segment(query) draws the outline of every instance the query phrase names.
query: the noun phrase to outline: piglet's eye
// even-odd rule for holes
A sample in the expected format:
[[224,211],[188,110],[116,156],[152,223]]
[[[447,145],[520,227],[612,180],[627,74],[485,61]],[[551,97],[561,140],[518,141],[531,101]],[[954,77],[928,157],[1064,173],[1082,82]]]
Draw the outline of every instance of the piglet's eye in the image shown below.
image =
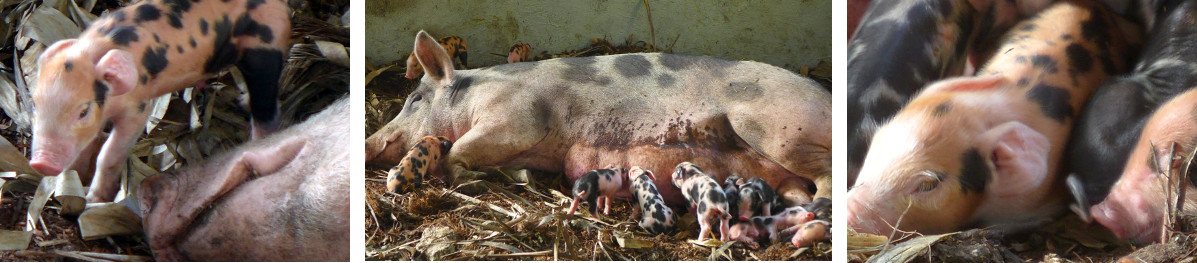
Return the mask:
[[91,107],[91,103],[86,103],[88,104],[85,104],[82,110],[81,110],[78,118],[82,119],[83,118],[87,116],[90,112]]
[[939,184],[942,180],[942,176],[936,173],[928,171],[923,171],[925,172],[920,172],[917,176],[920,181],[918,187],[918,191],[923,192],[927,192],[933,190],[938,187]]

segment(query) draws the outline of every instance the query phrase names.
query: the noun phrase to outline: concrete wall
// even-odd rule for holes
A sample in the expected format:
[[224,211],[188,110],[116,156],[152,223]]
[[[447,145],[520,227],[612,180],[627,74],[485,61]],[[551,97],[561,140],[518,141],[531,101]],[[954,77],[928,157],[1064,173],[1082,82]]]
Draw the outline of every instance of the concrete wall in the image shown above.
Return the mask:
[[[468,42],[469,64],[473,67],[503,63],[509,47],[517,41],[531,44],[534,55],[546,51],[554,53],[586,47],[592,38],[604,37],[617,46],[633,33],[636,39],[651,43],[649,24],[643,1],[633,0],[616,1],[610,0],[514,1],[366,0],[366,57],[377,66],[401,61],[411,51],[415,33],[422,29],[438,38],[450,35],[460,36]],[[650,1],[658,48],[665,49],[677,37],[673,52],[706,55],[738,60],[755,60],[794,70],[804,66],[814,67],[820,60],[831,61],[831,23],[832,5],[830,0],[721,1],[713,0],[682,0],[678,1]]]

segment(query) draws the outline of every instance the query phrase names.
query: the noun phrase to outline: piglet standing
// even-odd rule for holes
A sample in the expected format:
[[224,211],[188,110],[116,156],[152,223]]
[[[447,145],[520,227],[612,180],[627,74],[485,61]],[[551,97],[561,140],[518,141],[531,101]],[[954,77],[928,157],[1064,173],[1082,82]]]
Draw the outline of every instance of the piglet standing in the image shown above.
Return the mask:
[[672,232],[675,222],[675,218],[672,211],[664,202],[654,182],[656,177],[651,171],[645,170],[638,166],[634,166],[629,169],[628,173],[629,177],[632,182],[629,189],[635,198],[633,199],[639,206],[641,210],[641,219],[638,225],[653,234],[658,234]]
[[416,189],[422,186],[424,178],[436,170],[443,157],[450,149],[453,143],[445,137],[441,136],[434,137],[428,136],[421,139],[400,162],[399,164],[388,171],[387,186],[388,191],[395,193],[402,193]]
[[259,139],[276,127],[278,85],[289,45],[290,31],[289,8],[284,0],[230,0],[225,1],[143,1],[112,12],[94,22],[77,38],[58,41],[43,52],[38,61],[38,76],[32,91],[34,114],[31,167],[44,175],[56,175],[77,161],[80,152],[111,122],[112,129],[97,158],[97,169],[87,197],[89,202],[111,202],[120,189],[120,176],[136,139],[145,129],[149,113],[147,106],[149,100],[181,89],[219,73],[231,65],[236,65],[246,78],[252,123],[251,137]]
[[711,221],[719,221],[720,241],[728,241],[729,222],[731,215],[727,213],[728,209],[728,201],[721,186],[711,177],[702,172],[698,166],[688,162],[683,162],[677,166],[671,177],[673,182],[681,191],[684,197],[689,203],[693,214],[697,217],[697,221],[700,227],[698,241],[704,240],[711,231]]
[[[741,208],[738,200],[741,200],[739,184],[743,177],[738,174],[733,173],[724,180],[723,188],[726,199],[729,200],[728,205],[728,213],[731,215],[739,215]],[[732,223],[733,225],[738,219],[733,216]]]
[[573,191],[574,197],[569,210],[567,214],[574,215],[577,207],[580,201],[585,200],[590,206],[590,210],[592,214],[597,214],[597,209],[602,206],[604,215],[609,215],[610,203],[623,186],[623,175],[620,168],[616,166],[612,166],[604,169],[593,170],[585,174],[574,183]]

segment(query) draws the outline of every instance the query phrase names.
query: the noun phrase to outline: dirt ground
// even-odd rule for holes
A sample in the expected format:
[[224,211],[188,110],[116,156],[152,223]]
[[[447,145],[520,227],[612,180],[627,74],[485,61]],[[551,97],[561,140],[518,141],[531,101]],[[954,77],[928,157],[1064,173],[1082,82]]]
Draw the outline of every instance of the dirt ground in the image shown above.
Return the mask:
[[[465,195],[451,189],[437,179],[426,178],[424,189],[404,194],[392,194],[385,191],[386,167],[368,167],[366,176],[367,206],[365,222],[367,260],[717,260],[831,260],[831,241],[821,242],[812,247],[796,248],[788,242],[779,242],[754,250],[739,242],[695,244],[697,228],[693,214],[681,214],[676,234],[652,235],[640,228],[635,217],[638,210],[630,202],[618,201],[613,204],[611,215],[594,217],[582,211],[574,216],[566,215],[572,182],[566,180],[564,174],[513,170],[483,169],[491,177],[481,182],[489,187],[490,191],[479,195]],[[406,96],[414,87],[414,82],[404,78],[401,65],[380,74],[366,86],[367,105],[366,130],[367,136],[384,125],[399,112]],[[561,53],[555,56],[583,56],[656,51],[650,47],[629,40],[619,46],[612,46],[606,40],[593,42],[590,47]],[[828,63],[825,67],[827,77],[812,77],[827,85],[831,71]],[[542,54],[537,60],[555,57]]]

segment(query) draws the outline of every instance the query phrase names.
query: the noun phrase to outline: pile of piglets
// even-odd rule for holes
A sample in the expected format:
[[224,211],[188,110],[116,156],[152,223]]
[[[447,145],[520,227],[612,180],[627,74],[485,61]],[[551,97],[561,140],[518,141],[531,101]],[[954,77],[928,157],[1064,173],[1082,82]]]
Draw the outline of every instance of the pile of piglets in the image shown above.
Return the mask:
[[[908,0],[904,1],[872,1],[860,21],[849,47],[849,160],[851,189],[847,199],[848,226],[860,232],[887,235],[895,229],[934,234],[979,227],[1019,232],[1031,229],[1064,215],[1070,206],[1084,220],[1094,219],[1120,237],[1143,243],[1161,241],[1165,207],[1175,204],[1165,199],[1164,174],[1176,175],[1181,164],[1165,155],[1176,145],[1176,153],[1190,154],[1197,143],[1197,95],[1185,93],[1197,84],[1197,30],[1191,23],[1197,16],[1197,0],[1129,1],[994,1]],[[1197,192],[1190,190],[1184,199],[1197,204]],[[1194,188],[1193,181],[1175,187]],[[902,61],[901,67],[886,61]]]
[[[699,226],[698,241],[703,241],[711,234],[717,232],[721,241],[740,241],[755,249],[763,242],[770,242],[788,239],[797,247],[808,246],[816,242],[830,239],[830,199],[820,198],[805,206],[784,207],[773,188],[759,178],[744,178],[736,174],[728,176],[722,186],[711,176],[705,173],[695,164],[684,162],[677,165],[671,176],[673,186],[680,190],[687,201],[689,210],[696,218]],[[567,214],[574,215],[579,203],[589,203],[591,214],[597,214],[599,206],[603,207],[603,215],[609,215],[610,203],[626,182],[630,181],[629,191],[640,210],[639,226],[652,234],[673,233],[676,221],[674,211],[665,204],[654,182],[657,175],[636,165],[627,170],[614,166],[603,169],[592,170],[574,182],[573,192],[574,198]]]

